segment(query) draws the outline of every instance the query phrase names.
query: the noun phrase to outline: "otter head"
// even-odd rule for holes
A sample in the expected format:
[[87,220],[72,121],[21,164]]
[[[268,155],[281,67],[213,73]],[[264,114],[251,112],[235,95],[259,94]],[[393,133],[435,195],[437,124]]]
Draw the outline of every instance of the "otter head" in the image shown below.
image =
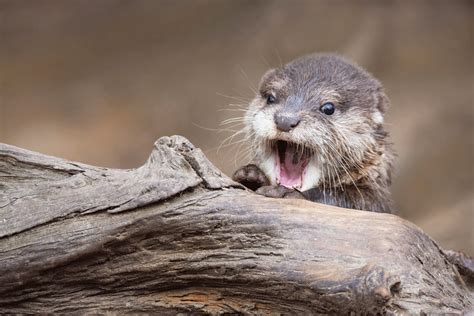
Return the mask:
[[305,190],[318,186],[334,187],[344,183],[351,184],[370,173],[371,166],[379,164],[383,153],[383,139],[386,134],[382,129],[383,115],[388,104],[388,100],[383,91],[381,84],[364,70],[335,55],[310,55],[293,61],[280,68],[269,70],[262,78],[259,89],[259,93],[251,102],[245,116],[246,133],[251,142],[252,149],[256,162],[265,173],[273,185],[279,184],[287,187]]

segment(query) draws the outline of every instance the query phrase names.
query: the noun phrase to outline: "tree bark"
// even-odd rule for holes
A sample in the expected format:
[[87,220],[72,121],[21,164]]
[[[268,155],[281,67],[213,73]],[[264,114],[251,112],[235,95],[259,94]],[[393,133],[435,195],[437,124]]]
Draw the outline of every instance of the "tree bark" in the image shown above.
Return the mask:
[[256,195],[233,182],[210,163],[200,150],[180,136],[159,138],[148,161],[136,170],[120,170],[95,167],[47,156],[0,143],[0,311],[5,313],[52,312],[100,313],[111,312],[129,313],[152,312],[163,314],[189,313],[198,314],[240,313],[245,314],[376,313],[458,313],[473,310],[472,278],[462,276],[443,250],[417,227],[409,222],[393,215],[343,209],[301,200],[272,199]]

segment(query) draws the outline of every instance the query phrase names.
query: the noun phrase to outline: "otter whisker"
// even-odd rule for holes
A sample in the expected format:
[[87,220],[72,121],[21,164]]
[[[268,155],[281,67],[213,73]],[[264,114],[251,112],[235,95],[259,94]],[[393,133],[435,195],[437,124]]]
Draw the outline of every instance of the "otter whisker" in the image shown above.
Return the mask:
[[248,86],[252,92],[256,95],[258,94],[256,87],[255,89],[251,82],[248,76],[242,67],[241,69],[240,67],[241,73],[242,73],[244,77],[247,81]]
[[224,94],[216,92],[217,95],[227,98],[236,100],[237,101],[245,103],[243,104],[247,104],[252,100],[248,99],[245,99],[233,96],[231,96]]
[[245,120],[245,118],[241,117],[237,117],[233,118],[230,118],[225,120],[220,123],[221,127],[223,125],[225,125],[233,123],[243,123]]
[[205,127],[195,123],[191,123],[196,127],[205,130],[219,133],[224,132],[231,132],[233,133],[237,131],[229,128],[213,128]]

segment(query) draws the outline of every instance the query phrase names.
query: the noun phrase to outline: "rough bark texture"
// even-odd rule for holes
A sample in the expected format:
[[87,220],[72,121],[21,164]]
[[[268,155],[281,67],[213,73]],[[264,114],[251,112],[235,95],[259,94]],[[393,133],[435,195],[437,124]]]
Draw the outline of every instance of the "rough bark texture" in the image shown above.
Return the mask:
[[444,252],[416,226],[396,216],[337,208],[301,200],[270,199],[250,193],[226,177],[209,162],[201,152],[181,136],[159,138],[146,164],[134,170],[114,170],[75,163],[6,145],[0,145],[0,311],[11,313],[40,312],[101,312],[158,312],[163,314],[190,313],[299,314],[304,313],[459,312],[472,310],[473,295],[466,283],[473,279],[463,278]]

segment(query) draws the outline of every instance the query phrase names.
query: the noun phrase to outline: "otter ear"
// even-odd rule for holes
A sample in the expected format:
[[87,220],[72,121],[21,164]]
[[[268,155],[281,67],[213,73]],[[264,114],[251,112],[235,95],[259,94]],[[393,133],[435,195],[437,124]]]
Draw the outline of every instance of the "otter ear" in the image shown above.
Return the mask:
[[262,87],[262,88],[270,82],[276,77],[276,74],[277,70],[275,69],[269,69],[262,77],[260,83],[260,87]]
[[384,91],[380,89],[376,92],[375,92],[374,96],[376,107],[380,112],[380,113],[384,114],[388,108],[390,104],[390,102],[387,96]]

